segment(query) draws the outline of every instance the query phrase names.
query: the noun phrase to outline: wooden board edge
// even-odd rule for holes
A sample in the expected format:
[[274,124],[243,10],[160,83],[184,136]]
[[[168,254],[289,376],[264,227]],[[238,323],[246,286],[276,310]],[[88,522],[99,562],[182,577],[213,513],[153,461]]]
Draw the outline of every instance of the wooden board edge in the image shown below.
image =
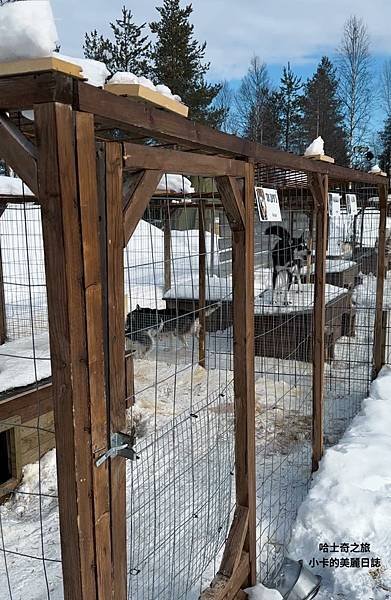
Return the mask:
[[0,77],[7,77],[13,75],[19,75],[43,71],[54,71],[83,80],[82,69],[79,65],[64,60],[64,59],[53,56],[51,57],[45,57],[30,59],[26,59],[9,62],[0,62]]
[[150,102],[156,105],[181,115],[187,118],[189,110],[187,106],[176,100],[168,97],[140,84],[111,84],[109,83],[104,86],[104,90],[116,95],[125,96],[132,98]]

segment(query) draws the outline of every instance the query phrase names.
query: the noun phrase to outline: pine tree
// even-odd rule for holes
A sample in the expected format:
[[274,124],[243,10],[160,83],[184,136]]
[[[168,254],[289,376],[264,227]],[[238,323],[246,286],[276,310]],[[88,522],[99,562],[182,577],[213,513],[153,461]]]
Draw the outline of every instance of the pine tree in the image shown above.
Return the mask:
[[280,120],[281,100],[280,95],[277,91],[273,91],[269,89],[265,89],[262,93],[262,101],[254,104],[249,115],[247,126],[244,132],[244,136],[252,140],[267,146],[274,147],[279,147],[281,135],[281,124]]
[[236,117],[238,124],[238,131],[245,137],[253,141],[257,141],[263,144],[265,128],[267,126],[266,119],[270,109],[269,103],[270,83],[266,64],[260,60],[259,56],[254,56],[251,60],[250,65],[247,72],[243,78],[235,98]]
[[123,5],[121,18],[110,24],[113,40],[106,38],[99,34],[96,29],[89,34],[85,33],[85,42],[83,46],[85,57],[94,59],[105,63],[108,69],[112,74],[118,71],[124,71],[131,72],[138,76],[143,75],[148,75],[149,69],[149,64],[148,59],[150,47],[150,43],[147,36],[142,35],[145,23],[139,26],[134,23],[132,12]]
[[290,151],[299,153],[302,149],[302,128],[301,105],[302,104],[300,92],[303,86],[300,78],[293,73],[288,62],[287,67],[284,67],[279,90],[280,108],[281,147],[286,151]]
[[303,115],[302,122],[305,146],[315,138],[321,135],[324,140],[326,153],[334,157],[338,164],[347,165],[348,161],[347,154],[347,142],[346,133],[343,127],[343,118],[341,102],[337,95],[338,83],[335,69],[328,57],[323,57],[313,77],[307,81],[304,87],[304,93],[302,99],[302,107]]
[[194,38],[194,26],[188,21],[193,11],[191,3],[181,9],[180,0],[164,0],[163,6],[157,8],[161,20],[150,23],[150,30],[157,36],[151,52],[152,66],[151,72],[155,83],[162,83],[168,86],[174,93],[179,95],[190,110],[190,115],[193,119],[208,123],[213,126],[218,126],[224,118],[224,109],[210,106],[221,88],[220,84],[211,85],[206,82],[205,76],[209,69],[210,63],[204,61],[206,46],[206,42],[200,44]]
[[379,159],[380,165],[383,171],[387,173],[391,173],[391,116],[388,116],[384,123],[383,130],[379,134],[380,141],[381,145],[381,153]]

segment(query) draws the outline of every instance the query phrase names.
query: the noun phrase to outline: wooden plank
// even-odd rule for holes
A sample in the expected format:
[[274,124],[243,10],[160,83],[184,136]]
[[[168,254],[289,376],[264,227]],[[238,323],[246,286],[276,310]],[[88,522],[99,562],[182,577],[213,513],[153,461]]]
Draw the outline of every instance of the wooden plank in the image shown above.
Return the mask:
[[248,528],[248,507],[238,506],[237,505],[226,544],[219,572],[228,577],[231,577],[236,570],[239,564]]
[[382,316],[383,306],[385,271],[386,237],[387,206],[388,196],[388,186],[383,184],[382,186],[379,186],[379,206],[380,214],[378,235],[377,264],[376,295],[376,306],[374,330],[374,339],[373,360],[372,379],[376,378],[380,371],[384,363],[384,357],[382,349],[382,341],[383,335],[382,330],[383,320]]
[[104,328],[103,317],[102,279],[99,235],[100,231],[96,163],[95,137],[93,116],[86,113],[76,113],[76,139],[82,237],[84,270],[84,283],[86,310],[90,404],[91,436],[92,452],[94,457],[93,473],[94,541],[96,545],[97,589],[98,598],[110,598],[112,585],[110,500],[109,485],[109,470],[107,461],[98,467],[94,464],[97,457],[107,450],[109,438],[108,432],[103,335]]
[[306,157],[312,160],[316,160],[333,164],[335,163],[335,159],[332,157],[326,155],[322,155],[319,154],[317,155],[310,156]]
[[51,103],[35,106],[35,123],[37,138],[39,142],[39,195],[43,203],[42,220],[48,300],[48,310],[53,388],[53,398],[56,439],[56,451],[64,594],[65,600],[88,600],[96,598],[92,495],[90,422],[84,289],[81,284],[84,277],[79,208],[74,151],[75,141],[71,107]]
[[177,173],[187,175],[213,176],[218,175],[229,175],[235,177],[244,177],[245,163],[241,161],[210,155],[179,151],[171,149],[161,149],[156,147],[137,144],[124,143],[124,160],[125,168],[136,169],[143,169],[160,170],[164,172]]
[[164,284],[163,293],[167,292],[171,287],[171,232],[170,211],[170,207],[168,203],[165,212],[164,210],[165,215],[164,222]]
[[173,98],[168,97],[145,86],[138,84],[111,84],[109,83],[104,86],[104,90],[111,92],[112,94],[131,97],[135,100],[141,100],[150,102],[164,109],[168,110],[186,117],[188,116],[188,107]]
[[247,167],[244,192],[245,229],[233,231],[232,259],[234,352],[235,433],[236,504],[249,509],[249,525],[243,549],[249,554],[250,568],[249,585],[254,585],[256,580],[256,497],[255,474],[255,424],[254,359],[254,174],[253,167],[250,163]]
[[314,295],[317,301],[314,303],[313,332],[313,403],[312,426],[312,470],[317,471],[323,452],[323,419],[324,385],[325,341],[325,297],[326,275],[327,231],[327,223],[328,177],[317,175],[312,178],[310,183],[315,205],[316,234],[315,251],[315,282]]
[[44,103],[54,101],[70,104],[74,102],[76,107],[77,92],[74,88],[75,79],[52,71],[37,73],[25,75],[16,75],[4,78],[0,78],[0,110],[4,110],[8,111],[32,109],[34,104]]
[[136,132],[147,137],[153,137],[163,141],[168,140],[192,148],[199,148],[228,154],[235,157],[251,158],[255,163],[274,165],[284,168],[313,173],[321,173],[328,174],[333,180],[365,182],[377,185],[384,183],[380,176],[309,159],[304,157],[265,147],[257,143],[218,131],[170,112],[142,103],[134,103],[131,99],[111,94],[82,82],[78,82],[78,98],[80,110],[90,112],[106,120],[108,126],[115,127]]
[[205,208],[203,200],[200,198],[198,206],[199,230],[199,288],[198,311],[198,315],[200,327],[198,339],[198,362],[201,367],[205,368],[205,356],[206,348],[205,344],[206,330],[206,317],[205,313],[206,299],[206,253],[205,230],[206,225],[205,216]]
[[79,65],[71,63],[54,55],[50,57],[33,58],[7,62],[0,62],[0,77],[31,73],[36,73],[42,71],[58,71],[66,75],[82,78],[82,69]]
[[[107,251],[107,294],[109,394],[110,418],[110,433],[125,431],[126,423],[125,357],[124,352],[125,345],[124,318],[124,261],[123,257],[124,235],[123,225],[122,146],[118,143],[106,143],[106,207]],[[125,458],[119,456],[110,460],[110,486],[112,519],[111,524],[113,563],[113,600],[122,600],[127,597],[126,589],[127,585],[126,577],[127,571],[126,548],[126,469]]]
[[231,577],[227,577],[220,573],[217,573],[209,588],[203,591],[200,596],[200,600],[233,600],[249,576],[250,566],[248,553],[243,552],[240,559],[238,567],[232,575]]
[[[1,246],[1,238],[0,241],[0,345],[4,344],[7,338],[7,330],[6,313],[5,298],[4,287],[3,266]],[[0,206],[0,217],[1,219],[2,210]]]
[[0,113],[0,156],[5,160],[7,164],[13,168],[18,175],[36,196],[38,191],[37,178],[37,152],[35,146],[29,141],[6,115]]
[[128,245],[127,244],[144,213],[152,196],[154,193],[162,175],[162,171],[144,171],[140,180],[124,210],[123,221],[123,235],[124,245]]
[[135,401],[134,376],[134,367],[133,356],[129,353],[125,358],[125,369],[126,391],[126,408],[132,407]]
[[216,186],[221,197],[221,201],[225,210],[232,230],[244,229],[245,217],[245,210],[243,205],[242,196],[237,182],[232,176],[224,176],[222,177],[216,177]]
[[16,415],[20,415],[22,423],[29,421],[53,410],[52,389],[52,385],[48,384],[38,388],[24,392],[21,392],[0,402],[0,420],[4,421],[11,418]]

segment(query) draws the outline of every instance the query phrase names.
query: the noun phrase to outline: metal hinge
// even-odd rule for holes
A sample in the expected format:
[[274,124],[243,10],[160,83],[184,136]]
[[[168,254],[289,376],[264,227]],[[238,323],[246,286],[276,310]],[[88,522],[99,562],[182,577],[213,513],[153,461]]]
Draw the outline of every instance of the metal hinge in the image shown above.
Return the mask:
[[119,432],[111,435],[111,441],[110,439],[111,446],[109,450],[108,450],[96,460],[96,466],[98,467],[111,457],[122,456],[126,458],[132,460],[136,460],[137,456],[132,447],[134,443],[134,437],[130,435]]

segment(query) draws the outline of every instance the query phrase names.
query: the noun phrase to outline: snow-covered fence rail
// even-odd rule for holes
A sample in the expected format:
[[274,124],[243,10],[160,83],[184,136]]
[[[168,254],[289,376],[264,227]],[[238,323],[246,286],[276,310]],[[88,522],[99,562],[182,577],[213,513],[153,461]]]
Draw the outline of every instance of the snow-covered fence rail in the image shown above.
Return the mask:
[[[10,456],[19,431],[32,426],[40,444],[55,433],[56,449],[25,470],[22,486],[10,488],[11,498],[1,505],[0,582],[11,600],[23,596],[86,600],[131,597],[138,600],[235,597],[242,587],[271,577],[285,551],[297,505],[322,453],[328,430],[334,431],[345,403],[335,396],[343,360],[358,371],[363,364],[361,385],[380,369],[384,348],[382,321],[387,186],[383,178],[283,153],[212,130],[164,110],[100,90],[66,73],[44,72],[0,78],[0,155],[28,186],[41,213],[42,239],[34,252],[45,257],[45,276],[37,284],[46,288],[50,346],[36,334],[29,357],[19,338],[1,344],[0,377],[11,383],[17,376],[6,372],[3,359],[19,356],[17,380],[25,385],[33,367],[32,387],[0,400],[0,440]],[[357,219],[351,242],[349,221],[343,217],[343,227],[327,218],[329,193],[345,195],[348,191],[364,202],[370,195],[380,197],[374,282],[365,271],[363,254],[351,258],[368,278],[356,281],[351,265],[330,275],[331,245],[356,244],[357,231],[362,232],[360,251],[364,246],[367,218]],[[299,311],[289,299],[299,290],[272,290],[275,242],[275,223],[254,222],[254,175],[259,186],[277,191],[285,227],[295,241],[304,232],[305,260],[288,265],[303,281]],[[374,340],[369,339],[369,313],[359,320],[360,298],[372,283]],[[41,327],[34,309],[35,292],[29,280],[28,303],[32,330]],[[14,196],[29,233],[27,198]],[[36,504],[30,522],[21,499],[31,498]],[[34,272],[31,256],[25,249],[19,258]],[[11,533],[13,511],[21,518],[14,538]],[[22,110],[33,110],[34,122],[22,116]],[[24,526],[29,533],[21,543],[20,531]],[[47,413],[54,421],[42,422]]]

